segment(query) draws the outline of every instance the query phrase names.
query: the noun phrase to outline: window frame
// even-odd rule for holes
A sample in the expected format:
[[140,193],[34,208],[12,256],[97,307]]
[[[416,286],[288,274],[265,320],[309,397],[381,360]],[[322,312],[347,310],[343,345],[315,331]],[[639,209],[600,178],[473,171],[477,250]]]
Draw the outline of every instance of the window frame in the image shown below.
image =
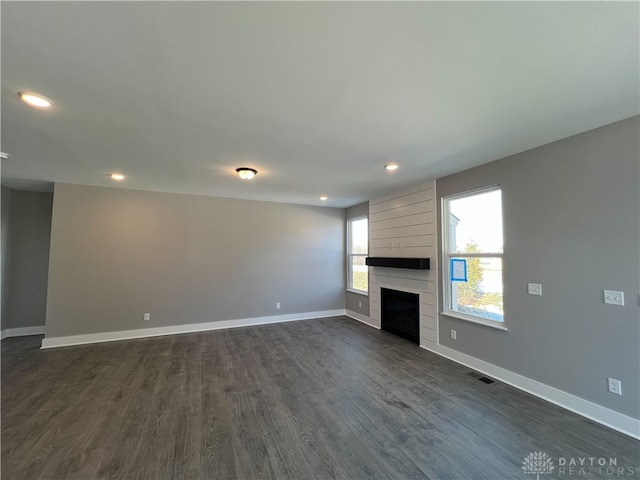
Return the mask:
[[[368,257],[369,247],[368,215],[361,215],[347,219],[347,253],[346,257],[347,263],[347,286],[346,290],[350,292],[366,296],[369,294],[369,283],[368,281],[367,290],[362,290],[358,289],[353,286],[353,263],[352,261],[353,257]],[[364,253],[352,253],[352,226],[354,222],[359,221],[365,219],[367,220],[367,251]]]
[[[475,253],[451,252],[451,240],[450,201],[496,191],[500,191],[502,200],[502,189],[500,185],[495,185],[488,187],[480,188],[442,197],[441,201],[442,217],[442,249],[443,271],[443,306],[441,314],[458,319],[482,325],[501,330],[507,331],[506,317],[503,316],[503,321],[501,322],[470,314],[451,309],[451,302],[453,295],[453,281],[451,281],[451,258],[500,258],[502,266],[502,283],[504,288],[504,252],[491,252]],[[501,222],[504,230],[504,218],[502,205],[501,201]],[[503,289],[503,306],[505,302],[504,289]]]

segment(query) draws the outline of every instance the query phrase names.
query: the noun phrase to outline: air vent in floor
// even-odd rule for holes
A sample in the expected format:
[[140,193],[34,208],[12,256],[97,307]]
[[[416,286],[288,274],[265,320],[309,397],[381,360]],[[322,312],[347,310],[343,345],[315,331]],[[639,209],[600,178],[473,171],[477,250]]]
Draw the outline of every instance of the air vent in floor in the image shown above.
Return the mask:
[[478,379],[484,383],[489,384],[495,383],[495,381],[489,378],[485,377],[481,377]]
[[469,372],[468,371],[468,375],[481,381],[484,383],[489,384],[495,383],[495,381],[494,380],[484,376],[480,373],[473,371]]

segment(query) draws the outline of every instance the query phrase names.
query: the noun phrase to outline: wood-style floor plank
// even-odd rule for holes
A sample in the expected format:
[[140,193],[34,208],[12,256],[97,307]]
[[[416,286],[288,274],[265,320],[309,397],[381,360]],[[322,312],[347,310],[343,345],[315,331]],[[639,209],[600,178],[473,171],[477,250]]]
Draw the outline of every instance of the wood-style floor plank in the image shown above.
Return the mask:
[[[499,382],[488,385],[469,375],[469,369],[420,348],[410,342],[343,317],[45,350],[39,350],[41,336],[2,340],[2,420],[1,431],[2,479],[244,479],[506,479],[523,477],[522,460],[532,451],[543,451],[554,457],[616,457],[618,465],[636,469],[624,478],[640,478],[640,442],[627,437]],[[589,479],[612,478],[603,473],[590,472]]]

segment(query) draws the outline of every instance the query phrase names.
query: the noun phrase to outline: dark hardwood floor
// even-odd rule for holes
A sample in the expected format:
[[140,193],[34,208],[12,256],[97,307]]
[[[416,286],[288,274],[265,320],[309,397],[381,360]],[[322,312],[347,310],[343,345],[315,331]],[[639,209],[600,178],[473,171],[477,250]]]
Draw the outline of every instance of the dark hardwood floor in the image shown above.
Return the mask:
[[[639,442],[499,382],[488,385],[469,375],[469,369],[424,350],[407,341],[343,317],[331,318],[39,351],[41,336],[2,340],[2,479],[255,479],[259,478],[306,479],[411,479],[536,479],[522,470],[524,458],[531,452],[544,452],[556,460],[555,473],[539,478],[639,478]],[[617,467],[629,468],[623,474],[591,469],[589,475],[559,475],[558,457],[616,458]]]

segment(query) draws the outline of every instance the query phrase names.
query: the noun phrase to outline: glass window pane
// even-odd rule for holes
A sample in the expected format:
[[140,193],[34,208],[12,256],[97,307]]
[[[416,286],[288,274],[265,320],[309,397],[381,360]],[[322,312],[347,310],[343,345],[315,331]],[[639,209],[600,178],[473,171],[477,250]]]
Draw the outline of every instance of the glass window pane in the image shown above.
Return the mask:
[[364,291],[368,291],[368,268],[365,263],[365,256],[351,256],[351,288]]
[[351,222],[351,227],[350,238],[351,242],[350,249],[350,253],[366,254],[368,249],[368,218],[363,218]]
[[500,189],[486,192],[460,198],[453,198],[449,200],[449,239],[450,251],[454,253],[499,253],[503,250],[501,195]]
[[467,265],[467,282],[459,281],[451,282],[451,291],[450,306],[451,310],[500,322],[504,322],[503,301],[502,266],[502,259],[493,257],[477,257],[475,258],[465,258]]

